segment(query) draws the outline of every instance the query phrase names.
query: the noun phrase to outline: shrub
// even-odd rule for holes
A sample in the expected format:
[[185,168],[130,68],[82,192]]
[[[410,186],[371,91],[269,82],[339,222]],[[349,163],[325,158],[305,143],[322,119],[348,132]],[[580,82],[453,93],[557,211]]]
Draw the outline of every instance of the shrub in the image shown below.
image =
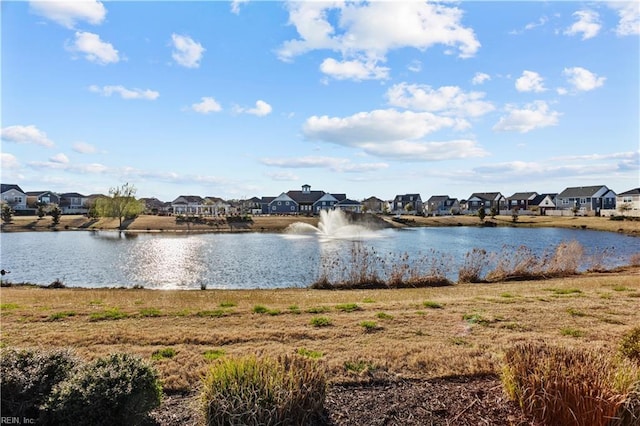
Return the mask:
[[264,314],[269,312],[269,309],[266,307],[262,305],[255,305],[253,308],[253,312],[259,314]]
[[97,425],[126,424],[131,425],[142,424],[148,420],[148,411],[160,405],[161,389],[156,372],[139,358],[126,354],[115,354],[84,365],[66,380],[58,384],[54,389],[44,407],[45,424],[76,425],[82,424]]
[[325,317],[313,317],[310,322],[311,325],[315,327],[322,327],[331,326],[332,322],[329,318]]
[[365,333],[371,333],[380,330],[380,328],[375,321],[363,321],[358,324],[362,327]]
[[41,351],[27,350],[3,349],[0,353],[0,389],[2,413],[2,417],[14,417],[35,419],[39,417],[40,406],[44,403],[54,386],[66,378],[77,363],[77,359],[68,350]]
[[640,363],[640,326],[632,329],[623,336],[620,343],[619,350],[620,354],[626,358],[633,360]]
[[218,359],[225,355],[225,351],[221,349],[212,349],[204,352],[203,355],[206,361],[213,361]]
[[153,360],[161,360],[167,358],[173,358],[176,354],[176,353],[175,349],[171,348],[163,348],[154,351],[151,356],[152,361]]
[[442,307],[443,306],[439,303],[432,301],[431,301],[428,300],[423,302],[423,306],[427,308],[434,309],[441,309]]
[[546,346],[538,344],[519,344],[506,351],[502,378],[503,384],[508,395],[519,404],[524,411],[543,424],[580,425],[607,425],[614,418],[620,415],[633,383],[640,379],[640,370],[627,363],[618,363],[613,359],[600,351],[592,350],[588,351]]
[[203,390],[201,396],[203,414],[207,425],[288,425],[309,424],[321,417],[323,411],[326,392],[326,382],[324,372],[317,362],[299,357],[282,356],[277,359],[264,358],[260,360],[254,356],[225,360],[211,367],[203,381]]
[[475,248],[466,253],[464,262],[458,273],[458,281],[461,283],[471,283],[482,282],[482,270],[486,267],[488,258],[486,250]]
[[304,348],[298,348],[296,351],[297,354],[301,356],[313,359],[317,359],[322,357],[323,353],[319,351],[315,351]]
[[335,306],[336,309],[345,312],[352,312],[357,311],[362,309],[356,304],[354,303],[347,303],[345,304],[340,304]]

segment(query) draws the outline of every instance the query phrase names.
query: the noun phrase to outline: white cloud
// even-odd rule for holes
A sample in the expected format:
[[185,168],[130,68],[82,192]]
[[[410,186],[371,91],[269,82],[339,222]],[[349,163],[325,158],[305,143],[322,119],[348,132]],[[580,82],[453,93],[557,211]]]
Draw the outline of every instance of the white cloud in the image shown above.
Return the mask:
[[601,24],[599,22],[599,17],[598,13],[590,10],[583,10],[572,13],[576,20],[576,22],[564,31],[564,34],[572,36],[582,34],[582,40],[586,40],[595,37],[599,32],[601,28]]
[[338,61],[332,58],[326,58],[320,66],[320,70],[325,74],[338,80],[343,80],[348,79],[357,81],[375,79],[387,79],[389,74],[389,68],[385,67],[380,67],[376,65],[377,61],[346,60],[342,61]]
[[420,72],[422,69],[422,62],[418,60],[413,60],[407,67],[408,70],[412,72]]
[[623,2],[615,0],[617,1],[610,1],[607,3],[609,7],[617,11],[620,19],[616,28],[616,34],[619,36],[627,36],[640,34],[640,3],[636,1],[627,1]]
[[589,91],[602,86],[607,78],[603,77],[600,77],[586,69],[581,67],[575,67],[571,68],[564,68],[563,73],[567,78],[568,82],[578,91]]
[[522,76],[517,79],[515,85],[516,89],[520,92],[541,92],[546,90],[543,83],[543,78],[536,72],[524,70]]
[[113,94],[118,94],[123,99],[129,100],[133,99],[154,100],[159,97],[159,92],[147,89],[145,90],[135,88],[133,89],[128,89],[120,85],[113,86],[113,85],[100,87],[95,85],[89,87],[90,91],[106,96],[110,96]]
[[429,112],[415,112],[409,111],[399,112],[393,109],[386,110],[376,110],[369,112],[361,112],[345,118],[324,116],[313,116],[307,119],[302,130],[306,137],[312,140],[320,140],[347,146],[358,146],[363,143],[383,143],[395,140],[418,139],[428,134],[444,128],[454,127],[457,123],[454,119],[447,117],[440,117]]
[[467,158],[476,158],[488,155],[486,151],[478,145],[476,141],[471,140],[433,141],[428,142],[400,140],[401,141],[392,141],[385,144],[365,143],[360,146],[366,153],[394,160],[409,162],[418,161],[440,161]]
[[433,89],[427,85],[420,85],[401,83],[393,86],[387,91],[386,96],[390,105],[406,108],[432,112],[441,112],[446,115],[450,115],[460,117],[477,117],[494,110],[494,106],[489,102],[482,100],[486,94],[482,92],[472,92],[466,93],[457,86],[444,86],[437,89]]
[[75,33],[75,40],[71,43],[67,43],[67,49],[72,52],[84,54],[85,58],[91,62],[97,63],[103,65],[111,63],[117,63],[120,59],[118,51],[109,43],[102,41],[99,35],[92,33],[79,31]]
[[76,152],[83,154],[92,154],[97,152],[97,151],[96,147],[90,144],[83,142],[77,142],[73,144],[72,149]]
[[13,169],[17,169],[21,166],[20,165],[17,159],[14,155],[7,153],[0,153],[0,166],[1,166],[3,170]]
[[22,126],[21,124],[2,128],[0,135],[1,139],[6,141],[24,144],[34,144],[52,148],[55,144],[47,137],[46,133],[40,130],[34,125]]
[[364,153],[394,160],[415,161],[426,161],[483,156],[487,153],[472,140],[462,140],[435,142],[421,140],[428,134],[446,128],[454,128],[459,125],[459,120],[448,117],[443,117],[427,112],[398,111],[391,109],[357,113],[349,117],[313,116],[307,119],[303,127],[303,133],[309,140],[316,140],[361,149]]
[[[480,46],[472,29],[462,25],[463,12],[456,7],[438,3],[421,2],[288,2],[289,23],[296,28],[299,38],[285,41],[277,52],[280,60],[289,61],[299,55],[315,50],[329,50],[340,52],[343,58],[342,62],[326,63],[325,69],[334,70],[337,63],[348,64],[356,59],[361,63],[367,63],[367,69],[378,69],[377,63],[385,61],[386,54],[391,50],[410,47],[422,50],[438,45],[443,45],[448,49],[457,48],[459,57],[466,58],[474,56]],[[387,78],[387,73],[378,72],[368,74],[380,78]],[[350,74],[336,73],[345,79]],[[330,16],[335,18],[336,26],[330,21]],[[354,73],[361,78],[361,74]]]
[[518,109],[511,105],[507,106],[508,115],[500,118],[499,122],[493,127],[493,131],[516,131],[522,133],[526,133],[535,129],[540,128],[557,125],[561,114],[555,111],[550,111],[546,102],[542,101],[537,101],[533,103],[526,105],[524,109]]
[[63,153],[59,153],[51,157],[49,161],[53,162],[51,163],[65,164],[69,163],[69,158]]
[[476,72],[474,76],[471,81],[473,85],[480,85],[491,79],[490,75],[485,73],[480,72]]
[[218,112],[222,110],[222,108],[218,102],[214,98],[210,97],[202,97],[200,103],[195,103],[191,105],[191,109],[196,112],[203,114],[207,114],[211,112]]
[[240,13],[240,8],[242,4],[244,4],[248,3],[249,0],[232,0],[231,3],[231,9],[232,13],[236,14],[236,15]]
[[257,100],[255,108],[244,108],[237,106],[234,107],[234,111],[238,113],[243,113],[250,114],[258,116],[266,116],[272,112],[272,107],[266,102],[262,100]]
[[264,158],[260,160],[262,164],[279,167],[288,168],[325,168],[335,172],[344,172],[357,173],[380,170],[388,168],[388,164],[384,163],[353,163],[350,159],[333,157],[313,156],[305,156],[307,157],[289,158]]
[[75,24],[82,21],[95,25],[101,24],[103,22],[107,12],[103,4],[99,1],[94,0],[72,1],[49,1],[42,0],[38,1],[30,1],[30,9],[33,13],[42,16],[70,29],[74,28]]
[[266,173],[266,177],[267,176],[274,180],[279,181],[295,181],[299,180],[299,177],[293,173],[288,171],[283,171],[279,172],[272,172]]
[[172,57],[178,64],[188,68],[198,68],[204,52],[206,49],[199,43],[187,36],[181,35],[173,33],[172,38],[173,48]]

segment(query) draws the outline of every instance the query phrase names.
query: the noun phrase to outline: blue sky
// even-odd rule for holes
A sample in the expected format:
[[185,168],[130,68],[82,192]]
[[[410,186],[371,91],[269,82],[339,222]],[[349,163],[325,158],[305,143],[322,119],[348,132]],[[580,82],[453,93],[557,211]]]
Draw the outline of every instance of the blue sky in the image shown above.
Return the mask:
[[304,185],[361,199],[374,195],[386,199],[405,193],[420,193],[424,199],[440,193],[464,199],[474,192],[560,192],[567,186],[606,185],[618,193],[640,186],[640,2],[476,2],[330,2],[200,1],[194,2],[2,1],[1,182],[18,184],[25,190],[51,190],[59,192],[106,193],[109,188],[128,182],[137,186],[139,196],[171,201],[180,195],[218,196],[227,199],[277,195]]

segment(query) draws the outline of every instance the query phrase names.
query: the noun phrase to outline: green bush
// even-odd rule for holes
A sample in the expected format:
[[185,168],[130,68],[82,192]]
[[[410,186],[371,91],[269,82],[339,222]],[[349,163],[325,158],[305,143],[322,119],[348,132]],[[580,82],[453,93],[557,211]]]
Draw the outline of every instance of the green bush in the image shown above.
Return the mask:
[[14,417],[34,419],[38,419],[40,407],[46,400],[53,387],[66,378],[77,363],[77,359],[68,350],[41,351],[27,350],[3,349],[0,353],[0,389],[2,413],[2,417]]
[[206,425],[292,425],[309,424],[319,419],[322,414],[326,392],[326,382],[324,373],[317,362],[299,357],[284,356],[277,359],[258,359],[254,355],[242,358],[225,360],[211,367],[204,380],[201,398],[203,412]]
[[146,423],[148,417],[148,411],[160,405],[161,389],[156,372],[139,358],[128,354],[115,354],[84,365],[76,370],[70,377],[56,385],[44,407],[44,423],[55,425],[106,425],[121,424],[134,425]]
[[620,343],[619,352],[625,357],[629,359],[640,363],[640,326],[632,329],[623,336]]

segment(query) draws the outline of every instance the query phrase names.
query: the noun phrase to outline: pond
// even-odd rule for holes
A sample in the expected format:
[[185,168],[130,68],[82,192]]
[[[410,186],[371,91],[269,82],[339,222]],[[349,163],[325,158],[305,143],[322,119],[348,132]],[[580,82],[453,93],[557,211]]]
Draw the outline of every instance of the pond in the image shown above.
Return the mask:
[[124,287],[141,286],[154,289],[200,289],[202,285],[207,288],[238,289],[307,287],[320,276],[322,262],[335,257],[348,261],[355,245],[369,249],[382,259],[393,260],[406,253],[409,259],[430,256],[440,256],[448,262],[448,276],[454,280],[467,252],[476,247],[498,253],[524,245],[538,255],[552,249],[562,242],[578,241],[585,249],[585,259],[605,256],[606,267],[628,264],[632,255],[640,253],[640,239],[620,234],[577,229],[500,227],[496,228],[470,227],[451,227],[372,230],[343,228],[324,217],[317,229],[304,224],[288,233],[219,233],[197,234],[149,233],[122,233],[114,231],[38,232],[3,233],[0,242],[0,267],[11,272],[3,278],[12,282],[48,284],[57,279],[71,287]]

